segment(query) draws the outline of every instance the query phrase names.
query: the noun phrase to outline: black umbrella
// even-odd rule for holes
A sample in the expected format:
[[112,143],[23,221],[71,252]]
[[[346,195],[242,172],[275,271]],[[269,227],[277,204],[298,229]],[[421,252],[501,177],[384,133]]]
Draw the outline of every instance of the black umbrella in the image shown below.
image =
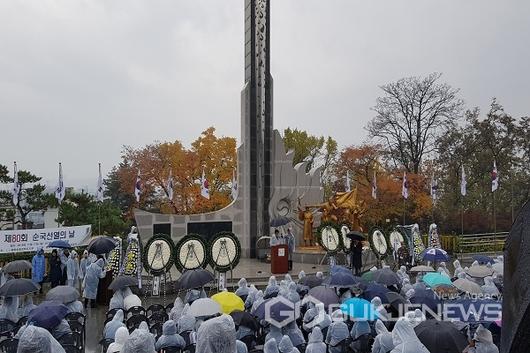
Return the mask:
[[424,345],[430,353],[461,353],[468,344],[466,336],[460,331],[456,327],[453,323],[446,321],[428,320],[419,324],[415,329],[416,334],[419,339]]
[[288,218],[284,216],[280,216],[276,218],[272,220],[271,219],[270,226],[274,228],[284,226],[291,222],[292,221]]
[[311,289],[308,294],[313,298],[314,298],[323,303],[326,308],[330,306],[331,305],[338,304],[339,302],[339,298],[336,293],[334,289],[323,286],[319,286]]
[[312,276],[307,276],[300,279],[298,283],[307,287],[312,288],[319,286],[323,283],[323,279],[315,276],[316,275],[310,275]]
[[50,330],[56,327],[66,315],[68,312],[68,308],[64,305],[59,302],[51,301],[45,301],[29,312],[28,323]]
[[184,290],[196,288],[199,288],[214,280],[214,275],[208,271],[203,269],[195,269],[191,270],[186,270],[176,282],[176,290]]
[[352,231],[345,235],[351,240],[354,241],[365,241],[366,239],[365,235],[359,232],[353,231]]
[[87,251],[96,255],[101,255],[106,254],[113,250],[117,245],[117,244],[113,238],[102,236],[103,237],[98,237],[90,241],[90,242],[87,248]]
[[61,240],[55,240],[51,242],[50,242],[47,247],[54,248],[68,249],[72,249],[72,247],[67,241]]
[[401,311],[400,311],[400,307],[405,307],[403,306],[407,304],[407,300],[404,297],[397,293],[390,291],[385,294],[388,300],[388,301],[392,308],[393,308],[398,312],[403,312]]
[[370,283],[364,290],[362,294],[362,297],[367,300],[371,301],[374,297],[378,297],[381,299],[382,303],[389,303],[389,301],[387,297],[387,293],[389,292],[388,288],[380,284],[376,283]]
[[14,273],[21,272],[32,269],[32,265],[29,261],[23,260],[16,260],[11,262],[10,262],[3,267],[2,270],[5,273]]
[[235,324],[238,326],[244,326],[256,332],[260,329],[260,326],[258,322],[254,316],[248,312],[244,311],[235,311],[230,314],[231,315],[233,319]]
[[22,279],[12,279],[7,281],[0,289],[0,297],[19,296],[25,295],[37,291],[41,288],[40,287],[28,279],[20,278]]
[[374,272],[372,276],[372,280],[378,283],[382,284],[386,286],[394,285],[398,285],[402,282],[401,281],[398,275],[389,268],[385,268],[374,271]]
[[68,286],[58,286],[51,289],[46,295],[46,301],[54,301],[66,304],[74,301],[79,299],[80,294],[74,287]]
[[438,307],[441,303],[441,301],[437,294],[433,291],[429,289],[417,289],[414,294],[410,299],[411,304],[422,304],[428,307],[434,312],[438,312]]
[[343,288],[347,288],[352,286],[361,282],[360,278],[355,276],[350,272],[339,271],[330,274],[322,283],[330,287]]
[[125,288],[125,287],[136,286],[138,285],[138,281],[137,277],[121,275],[118,275],[112,282],[109,286],[108,288],[114,291],[116,291]]

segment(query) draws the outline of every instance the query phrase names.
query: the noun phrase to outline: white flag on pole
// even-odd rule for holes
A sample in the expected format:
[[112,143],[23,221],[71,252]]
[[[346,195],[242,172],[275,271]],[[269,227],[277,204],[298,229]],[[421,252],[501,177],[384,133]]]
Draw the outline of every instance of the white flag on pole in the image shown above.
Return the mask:
[[373,199],[377,199],[377,182],[376,173],[374,169],[374,172],[372,182],[372,197]]
[[461,194],[462,196],[466,196],[467,192],[467,182],[465,170],[464,165],[462,165],[461,170]]
[[141,180],[140,171],[138,168],[137,176],[135,184],[135,188],[134,192],[136,200],[136,202],[140,202],[141,188]]
[[97,185],[96,198],[97,201],[99,202],[103,202],[104,196],[104,191],[102,175],[101,170],[101,163],[98,163],[98,167],[99,173]]
[[62,169],[62,165],[63,164],[59,163],[59,178],[57,187],[55,192],[55,196],[59,203],[60,205],[63,200],[65,196],[65,187],[63,177]]
[[346,174],[346,178],[345,185],[346,192],[351,192],[351,186],[350,171],[348,170]]
[[170,170],[167,183],[167,192],[168,198],[170,201],[173,200],[174,190],[174,182],[172,174],[172,170],[170,168]]
[[13,182],[12,197],[12,201],[14,206],[18,205],[19,201],[20,188],[20,184],[18,178],[18,174],[17,165],[15,161],[14,163],[14,177]]
[[407,178],[407,176],[406,172],[404,172],[402,186],[402,195],[404,199],[408,199],[409,195],[409,186]]
[[492,192],[494,192],[498,189],[499,183],[499,178],[497,170],[496,161],[494,160],[493,164],[493,168],[491,176],[492,183],[491,188]]
[[207,199],[210,199],[209,186],[208,180],[206,179],[205,174],[204,167],[203,170],[201,180],[201,196]]
[[233,200],[235,200],[237,198],[238,194],[238,183],[236,174],[236,170],[234,168],[233,173],[232,184],[231,195]]

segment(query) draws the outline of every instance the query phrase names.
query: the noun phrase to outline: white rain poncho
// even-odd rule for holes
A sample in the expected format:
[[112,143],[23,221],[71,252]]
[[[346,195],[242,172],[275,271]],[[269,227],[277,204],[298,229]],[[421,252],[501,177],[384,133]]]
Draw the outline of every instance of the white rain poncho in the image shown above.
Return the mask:
[[288,282],[286,280],[282,280],[281,282],[280,280],[280,286],[279,295],[285,297],[287,297],[286,296],[288,292]]
[[23,306],[19,309],[18,314],[19,317],[23,317],[28,316],[30,311],[37,307],[34,303],[33,305],[33,296],[31,295],[27,295],[24,299],[24,301]]
[[68,308],[68,312],[71,313],[77,313],[84,314],[84,307],[82,303],[78,300],[75,300],[75,301],[68,303],[67,303],[64,305]]
[[280,289],[277,283],[275,276],[271,276],[269,279],[268,284],[264,292],[264,296],[265,298],[269,298],[277,295],[278,294]]
[[323,279],[324,277],[324,276],[323,272],[319,271],[318,271],[315,276],[320,279]]
[[362,336],[367,334],[371,334],[371,330],[370,326],[368,322],[363,320],[364,321],[355,321],[350,333],[352,339],[355,340],[359,339]]
[[482,290],[484,294],[491,296],[496,296],[496,297],[500,295],[500,293],[497,287],[493,282],[493,278],[488,276],[484,278],[484,283],[486,283],[482,286]]
[[133,293],[129,287],[124,288],[116,291],[112,297],[109,304],[109,310],[116,309],[125,309],[124,302],[125,298],[129,297],[128,296],[133,294]]
[[275,339],[271,339],[264,344],[263,353],[279,353],[278,348],[277,342]]
[[[308,340],[308,344],[306,348],[305,353],[326,353],[327,350],[326,345],[323,341],[323,336],[321,331],[319,327],[315,327],[309,335]],[[329,335],[329,330],[328,332],[328,337]],[[331,351],[331,346],[330,348],[330,353]]]
[[77,253],[73,250],[70,254],[66,264],[67,274],[67,285],[76,288],[78,287],[79,269],[79,264],[78,257]]
[[18,310],[19,302],[19,298],[17,297],[5,297],[3,303],[0,307],[0,319],[7,319],[15,323],[19,320]]
[[257,290],[255,292],[253,291],[249,291],[249,293],[247,297],[245,299],[244,305],[246,310],[247,310],[251,309],[255,299],[256,298]]
[[201,298],[201,291],[196,289],[190,289],[186,294],[184,301],[186,303],[191,304],[196,300]]
[[262,302],[263,303],[264,301],[264,295],[263,291],[259,290],[256,294],[251,309],[251,313],[254,313]]
[[188,314],[183,314],[178,321],[178,332],[179,334],[190,331],[193,331],[195,327],[196,322],[196,318],[192,315]]
[[162,335],[157,341],[155,347],[158,352],[163,348],[170,347],[174,347],[183,348],[187,345],[184,340],[181,336],[177,334],[177,330],[176,323],[172,320],[167,320],[163,325],[162,331]]
[[294,303],[296,303],[300,301],[300,296],[297,291],[297,286],[295,282],[290,282],[288,286],[288,291],[285,296],[288,300]]
[[241,342],[243,341],[236,340],[236,352],[239,353],[248,353],[248,349],[245,343]]
[[90,264],[87,269],[85,278],[84,283],[83,297],[88,299],[95,300],[97,295],[97,290],[99,283],[99,279],[105,277],[104,263],[104,259],[99,259],[94,263]]
[[238,288],[235,293],[236,295],[240,297],[244,297],[248,296],[249,292],[249,289],[247,281],[245,278],[241,278],[238,283]]
[[457,274],[464,271],[464,270],[461,265],[459,260],[454,260],[453,262],[453,266],[455,270],[454,271],[453,277],[457,277],[459,275]]
[[315,307],[317,311],[317,315],[314,320],[313,320],[316,325],[322,329],[324,329],[330,326],[332,322],[331,319],[330,315],[326,313],[325,308],[323,303],[317,303]]
[[288,284],[292,282],[293,282],[292,276],[291,275],[287,273],[287,275],[286,273],[284,279],[287,283]]
[[423,281],[422,277],[418,276],[414,285],[413,284],[413,289],[416,290],[423,290],[428,289]]
[[468,349],[467,353],[499,353],[498,347],[493,343],[492,333],[481,325],[479,325],[474,336],[475,343],[475,347]]
[[236,332],[236,339],[240,340],[241,339],[248,336],[254,336],[255,334],[255,332],[251,329],[245,326],[241,326],[243,325],[239,326]]
[[[347,324],[343,320],[343,316],[340,309],[332,313],[333,323],[329,327],[327,333],[325,342],[330,345],[330,353],[341,353],[341,347],[337,347],[340,343],[350,336]],[[314,332],[316,328],[312,331]]]
[[174,305],[169,314],[169,319],[174,321],[178,323],[178,321],[182,315],[182,313],[184,309],[184,304],[181,298],[177,297],[174,302]]
[[377,334],[374,340],[372,348],[372,353],[387,353],[391,351],[394,347],[392,338],[392,334],[388,330],[381,320],[377,320],[375,326],[375,330]]
[[135,294],[131,294],[124,298],[124,306],[125,310],[128,310],[134,307],[138,306],[142,306],[142,302],[140,298],[136,295]]
[[385,321],[389,318],[388,312],[387,311],[385,307],[383,306],[382,301],[377,295],[376,297],[375,297],[371,300],[371,304],[372,302],[374,308],[379,315],[379,319],[380,318]]
[[406,292],[405,297],[408,301],[409,300],[415,295],[415,290],[411,288],[412,289],[410,289]]
[[311,307],[304,313],[302,328],[307,332],[311,332],[312,328],[315,326],[313,322],[318,313],[316,307]]
[[113,353],[120,352],[123,347],[123,346],[129,337],[129,333],[126,327],[120,327],[116,332],[114,342],[110,344],[107,350],[107,353]]
[[279,352],[284,353],[300,353],[298,349],[297,348],[293,346],[293,344],[290,339],[287,335],[284,335],[281,340],[278,346]]
[[304,271],[302,271],[304,270],[300,271],[298,275],[298,279],[297,290],[299,293],[302,292],[309,290],[309,287],[302,284],[300,284],[301,280],[306,277],[306,275]]
[[105,326],[103,331],[103,335],[105,339],[115,339],[115,334],[117,330],[121,327],[126,327],[124,323],[123,324],[124,317],[124,313],[122,310],[118,310],[111,321],[108,322]]
[[227,315],[223,315],[204,322],[199,328],[197,334],[197,338],[196,353],[236,353],[236,335],[235,326],[232,318]]
[[285,335],[289,336],[290,339],[294,346],[297,347],[305,343],[305,339],[302,332],[298,327],[296,323],[296,321],[291,322],[285,326],[283,330]]
[[279,327],[272,325],[271,324],[270,329],[265,338],[265,342],[270,341],[268,340],[274,339],[277,341],[275,342],[280,342],[283,336],[283,334],[281,328],[277,328]]
[[425,316],[420,309],[414,309],[416,310],[405,313],[405,318],[411,325],[414,329],[417,326],[422,322],[426,320]]
[[440,270],[442,270],[447,277],[451,278],[451,275],[449,270],[447,269],[446,264],[445,262],[440,262],[439,266],[438,267],[438,272],[441,273]]
[[64,349],[61,346],[57,341],[47,330],[42,328],[30,325],[24,331],[21,336],[19,340],[17,353],[65,353]]
[[155,353],[155,344],[153,335],[145,330],[137,329],[132,332],[126,342],[123,346],[121,353]]
[[426,348],[420,341],[416,335],[413,328],[408,321],[404,318],[399,318],[392,332],[393,343],[395,347],[390,353],[430,353]]
[[90,263],[88,256],[89,254],[87,250],[86,249],[83,253],[83,256],[80,261],[79,268],[79,278],[82,282],[83,281],[86,273],[86,271]]

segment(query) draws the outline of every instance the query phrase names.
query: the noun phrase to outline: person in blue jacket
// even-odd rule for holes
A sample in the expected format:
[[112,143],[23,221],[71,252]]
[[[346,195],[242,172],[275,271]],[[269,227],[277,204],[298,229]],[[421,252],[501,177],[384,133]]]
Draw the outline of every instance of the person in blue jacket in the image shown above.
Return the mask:
[[45,264],[44,251],[41,247],[33,257],[32,260],[32,280],[35,284],[39,284],[40,286],[40,293],[42,293],[42,284],[44,280],[45,270]]

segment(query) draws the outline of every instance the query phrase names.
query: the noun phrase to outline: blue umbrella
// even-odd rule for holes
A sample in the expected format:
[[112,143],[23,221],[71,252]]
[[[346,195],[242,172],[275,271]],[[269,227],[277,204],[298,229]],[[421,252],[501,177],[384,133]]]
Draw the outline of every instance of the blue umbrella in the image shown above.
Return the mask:
[[271,319],[280,322],[287,319],[292,318],[297,319],[297,311],[299,314],[299,305],[285,300],[280,299],[276,298],[272,298],[265,301],[258,306],[254,314],[258,319],[263,320],[267,320]]
[[319,286],[311,289],[308,294],[312,297],[323,303],[326,308],[330,306],[331,305],[338,304],[339,302],[339,298],[336,293],[334,289],[323,286]]
[[331,266],[330,273],[332,274],[340,272],[349,273],[347,274],[352,274],[352,270],[344,266],[338,265],[333,265],[335,266]]
[[458,300],[444,302],[444,320],[457,320],[468,323],[475,323],[492,322],[499,319],[502,308],[502,302],[491,299],[481,299],[477,300],[467,299],[462,299]]
[[29,312],[28,323],[50,330],[56,327],[66,315],[68,312],[68,308],[64,305],[59,302],[53,301],[45,301]]
[[371,300],[375,297],[379,297],[383,303],[389,303],[389,301],[386,294],[390,291],[388,289],[386,286],[376,283],[370,283],[364,290],[362,296],[364,298],[367,300]]
[[374,272],[372,276],[372,280],[375,282],[382,284],[386,286],[394,285],[398,285],[402,282],[401,281],[398,275],[389,268],[385,268],[374,271]]
[[421,304],[426,306],[434,312],[438,312],[438,305],[441,304],[441,300],[435,292],[429,289],[418,289],[410,299],[410,302],[413,304],[419,305]]
[[53,248],[72,249],[72,247],[67,241],[61,240],[55,240],[51,242],[50,242],[47,247]]
[[423,261],[438,262],[445,262],[449,260],[449,257],[446,251],[441,249],[435,248],[428,248],[423,251],[421,255]]
[[482,265],[486,265],[489,263],[493,264],[494,262],[494,261],[491,257],[483,255],[474,255],[473,258],[475,260],[480,264]]
[[351,272],[337,271],[339,272],[332,273],[324,280],[323,284],[324,284],[330,287],[345,288],[350,287],[362,281],[359,277],[355,277]]
[[370,321],[376,320],[378,317],[378,313],[372,303],[365,299],[359,298],[351,298],[344,302],[340,307],[341,311],[347,314],[351,317],[356,319],[360,319]]

